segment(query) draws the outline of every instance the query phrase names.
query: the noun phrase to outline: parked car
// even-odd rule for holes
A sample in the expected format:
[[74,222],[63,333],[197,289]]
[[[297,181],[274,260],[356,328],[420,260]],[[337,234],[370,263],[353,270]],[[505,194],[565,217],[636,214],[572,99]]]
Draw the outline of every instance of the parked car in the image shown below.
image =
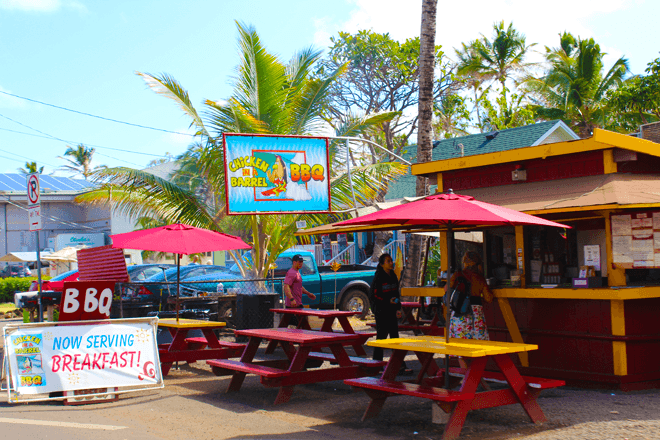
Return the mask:
[[0,272],[0,277],[4,278],[11,277],[27,277],[31,276],[31,271],[26,264],[18,263],[8,263]]
[[[42,280],[42,291],[51,291],[62,292],[64,282],[77,281],[79,275],[77,269],[57,275],[49,280]],[[38,281],[34,280],[30,286],[29,291],[38,291]]]
[[[161,290],[164,301],[170,295],[176,295],[176,284],[162,284],[165,283],[175,283],[177,280],[177,268],[175,266],[167,270],[151,277],[145,280],[145,284],[138,289],[137,295],[143,299],[159,297]],[[207,274],[220,273],[229,273],[229,269],[225,266],[203,265],[188,265],[180,267],[180,272],[179,276],[181,280]]]
[[[360,312],[363,317],[367,315],[370,308],[368,297],[369,288],[375,273],[375,269],[369,266],[349,264],[342,265],[336,273],[328,266],[318,266],[313,252],[294,250],[287,250],[279,254],[275,262],[274,278],[284,278],[292,265],[292,257],[297,254],[303,256],[303,265],[300,272],[305,289],[317,295],[315,300],[310,300],[307,296],[303,295],[303,304],[316,308],[332,308],[336,303],[341,309]],[[244,292],[254,292],[264,286],[256,282],[243,281],[238,266],[234,265],[228,274],[219,274],[194,277],[187,277],[185,283],[181,283],[182,287],[181,296],[194,296],[200,292],[216,292],[218,283],[222,282],[225,293],[233,293],[234,288],[240,289]],[[281,294],[281,282],[273,285],[276,293]],[[193,284],[192,281],[208,281],[202,284]],[[236,279],[236,282],[218,281]]]
[[369,266],[350,264],[343,264],[336,273],[328,266],[318,266],[313,253],[308,251],[288,250],[279,255],[275,263],[277,267],[274,272],[275,278],[284,277],[292,265],[292,257],[297,254],[303,256],[303,264],[300,271],[304,288],[315,294],[317,299],[312,300],[303,294],[303,305],[308,305],[315,308],[332,308],[336,303],[341,309],[360,312],[362,317],[366,316],[370,308],[368,296],[369,288],[375,274],[375,269]]
[[[59,304],[65,281],[66,282],[78,281],[79,273],[77,269],[56,276],[49,280],[42,280],[42,291],[45,304]],[[127,267],[130,282],[137,281],[142,281],[154,275],[161,274],[172,266],[171,264],[144,264],[140,265],[133,265]],[[34,292],[38,291],[38,285],[37,281],[33,281],[28,292],[16,293],[14,297],[15,301],[16,307],[33,307],[37,305],[37,296]],[[128,295],[125,291],[124,295]]]

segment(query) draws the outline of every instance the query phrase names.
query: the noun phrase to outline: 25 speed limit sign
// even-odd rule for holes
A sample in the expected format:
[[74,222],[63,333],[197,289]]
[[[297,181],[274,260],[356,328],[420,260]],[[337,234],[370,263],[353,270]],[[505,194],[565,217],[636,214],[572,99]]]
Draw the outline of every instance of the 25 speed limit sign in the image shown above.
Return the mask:
[[27,176],[27,193],[28,207],[36,206],[40,204],[40,192],[39,173],[34,173]]

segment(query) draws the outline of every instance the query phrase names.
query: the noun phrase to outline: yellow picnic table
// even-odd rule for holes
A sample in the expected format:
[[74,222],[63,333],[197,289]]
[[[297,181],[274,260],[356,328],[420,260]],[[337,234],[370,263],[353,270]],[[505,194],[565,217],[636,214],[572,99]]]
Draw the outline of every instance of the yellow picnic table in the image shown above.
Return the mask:
[[[363,389],[372,399],[363,416],[363,420],[376,416],[382,408],[387,398],[396,395],[408,395],[432,400],[443,410],[450,415],[443,434],[443,440],[450,440],[458,438],[469,410],[488,408],[512,404],[521,404],[533,423],[543,423],[546,419],[536,399],[540,390],[564,385],[563,381],[550,379],[521,376],[509,355],[538,349],[537,345],[531,344],[461,339],[451,339],[447,343],[444,337],[430,336],[414,336],[416,337],[378,340],[366,342],[370,346],[392,349],[393,352],[385,369],[380,378],[369,377],[345,380],[346,384]],[[450,374],[462,375],[463,379],[458,390],[441,388],[445,382],[444,371],[438,368],[434,355],[449,356],[460,356],[466,360],[467,368],[450,368]],[[418,357],[422,367],[415,380],[409,381],[397,381],[396,377],[404,359],[410,350]],[[476,392],[482,380],[491,380],[508,384],[509,388]],[[485,366],[491,358],[501,372],[485,372]]]

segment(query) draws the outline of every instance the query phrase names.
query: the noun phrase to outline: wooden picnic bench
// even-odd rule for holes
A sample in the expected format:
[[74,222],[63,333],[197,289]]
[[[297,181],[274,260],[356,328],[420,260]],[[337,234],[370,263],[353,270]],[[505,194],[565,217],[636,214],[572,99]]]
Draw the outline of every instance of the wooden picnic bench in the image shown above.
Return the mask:
[[[344,348],[348,345],[354,345],[361,337],[355,334],[322,332],[300,329],[277,328],[273,329],[259,329],[235,330],[236,335],[249,337],[248,343],[239,360],[221,359],[207,361],[214,369],[214,373],[219,374],[230,371],[233,375],[226,392],[238,392],[247,374],[254,374],[260,376],[260,381],[265,387],[280,387],[275,404],[287,402],[292,394],[295,385],[347,379],[377,374],[386,363],[358,357],[349,357]],[[262,340],[274,341],[284,349],[287,359],[275,360],[255,361],[254,358]],[[309,361],[320,361],[337,362],[337,367],[310,370]],[[325,347],[330,349],[331,354],[317,351]]]
[[[377,378],[367,377],[350,379],[343,381],[349,385],[364,390],[371,399],[362,420],[374,417],[380,412],[387,398],[397,395],[406,395],[433,400],[439,407],[450,415],[443,434],[443,440],[452,440],[458,438],[468,412],[475,409],[481,409],[520,403],[534,424],[544,422],[546,418],[536,400],[541,390],[564,385],[564,381],[551,379],[521,376],[509,355],[515,353],[537,349],[537,345],[489,341],[450,339],[448,343],[442,338],[430,336],[369,341],[368,345],[392,349],[393,353],[381,377]],[[450,375],[462,375],[463,379],[458,390],[448,389],[442,387],[446,378],[433,357],[436,354],[464,357],[469,367],[450,369]],[[414,381],[396,381],[396,376],[408,351],[413,351],[417,356],[422,366],[420,372]],[[477,389],[482,380],[499,381],[508,384],[508,388],[478,392]],[[489,359],[493,359],[502,373],[486,372],[485,367]]]
[[[279,328],[287,328],[293,316],[295,316],[298,322],[296,328],[308,330],[313,330],[309,323],[309,317],[319,318],[323,320],[320,330],[322,332],[334,332],[333,326],[335,319],[340,325],[344,333],[360,335],[360,339],[353,346],[355,353],[359,356],[367,356],[363,346],[369,338],[377,336],[375,332],[356,332],[353,328],[348,318],[352,316],[360,315],[360,312],[321,309],[303,308],[275,308],[270,311],[282,315],[278,327]],[[266,354],[272,353],[277,345],[277,341],[271,341],[266,350]]]
[[[245,348],[245,344],[238,344],[231,342],[219,341],[213,330],[220,329],[226,325],[222,322],[182,319],[168,319],[159,319],[158,326],[168,329],[173,338],[169,344],[159,344],[159,355],[163,377],[167,376],[171,367],[174,362],[185,362],[192,363],[202,360],[227,358],[240,356]],[[199,330],[203,333],[204,337],[187,338],[188,332],[193,330]]]

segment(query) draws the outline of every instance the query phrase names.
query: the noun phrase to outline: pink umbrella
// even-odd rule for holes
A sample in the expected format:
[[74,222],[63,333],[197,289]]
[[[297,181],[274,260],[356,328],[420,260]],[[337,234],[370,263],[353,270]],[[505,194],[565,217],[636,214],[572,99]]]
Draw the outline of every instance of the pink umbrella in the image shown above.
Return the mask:
[[529,225],[540,225],[566,228],[570,227],[564,225],[500,206],[475,200],[472,196],[454,194],[450,189],[448,193],[430,195],[425,198],[372,213],[367,215],[336,223],[336,226],[389,224],[406,225],[418,227],[443,227],[449,229],[465,226]]
[[[336,223],[335,226],[364,225],[385,225],[410,226],[410,229],[427,228],[441,228],[447,230],[453,237],[452,231],[455,227],[514,225],[538,225],[565,228],[571,227],[493,204],[477,201],[472,196],[454,194],[451,188],[447,193],[431,195],[412,202],[375,212],[371,214]],[[446,319],[445,335],[448,343],[450,319]],[[448,246],[448,262],[452,261],[453,246]],[[449,311],[449,295],[445,295],[445,305]],[[446,362],[446,383],[448,386],[448,356]],[[448,280],[451,280],[451,266],[449,266]]]
[[241,238],[215,231],[199,228],[184,224],[177,223],[171,225],[119,234],[111,235],[113,248],[145,250],[177,254],[177,288],[176,317],[178,322],[179,316],[180,256],[196,253],[227,250],[246,249],[252,248],[241,239]]

